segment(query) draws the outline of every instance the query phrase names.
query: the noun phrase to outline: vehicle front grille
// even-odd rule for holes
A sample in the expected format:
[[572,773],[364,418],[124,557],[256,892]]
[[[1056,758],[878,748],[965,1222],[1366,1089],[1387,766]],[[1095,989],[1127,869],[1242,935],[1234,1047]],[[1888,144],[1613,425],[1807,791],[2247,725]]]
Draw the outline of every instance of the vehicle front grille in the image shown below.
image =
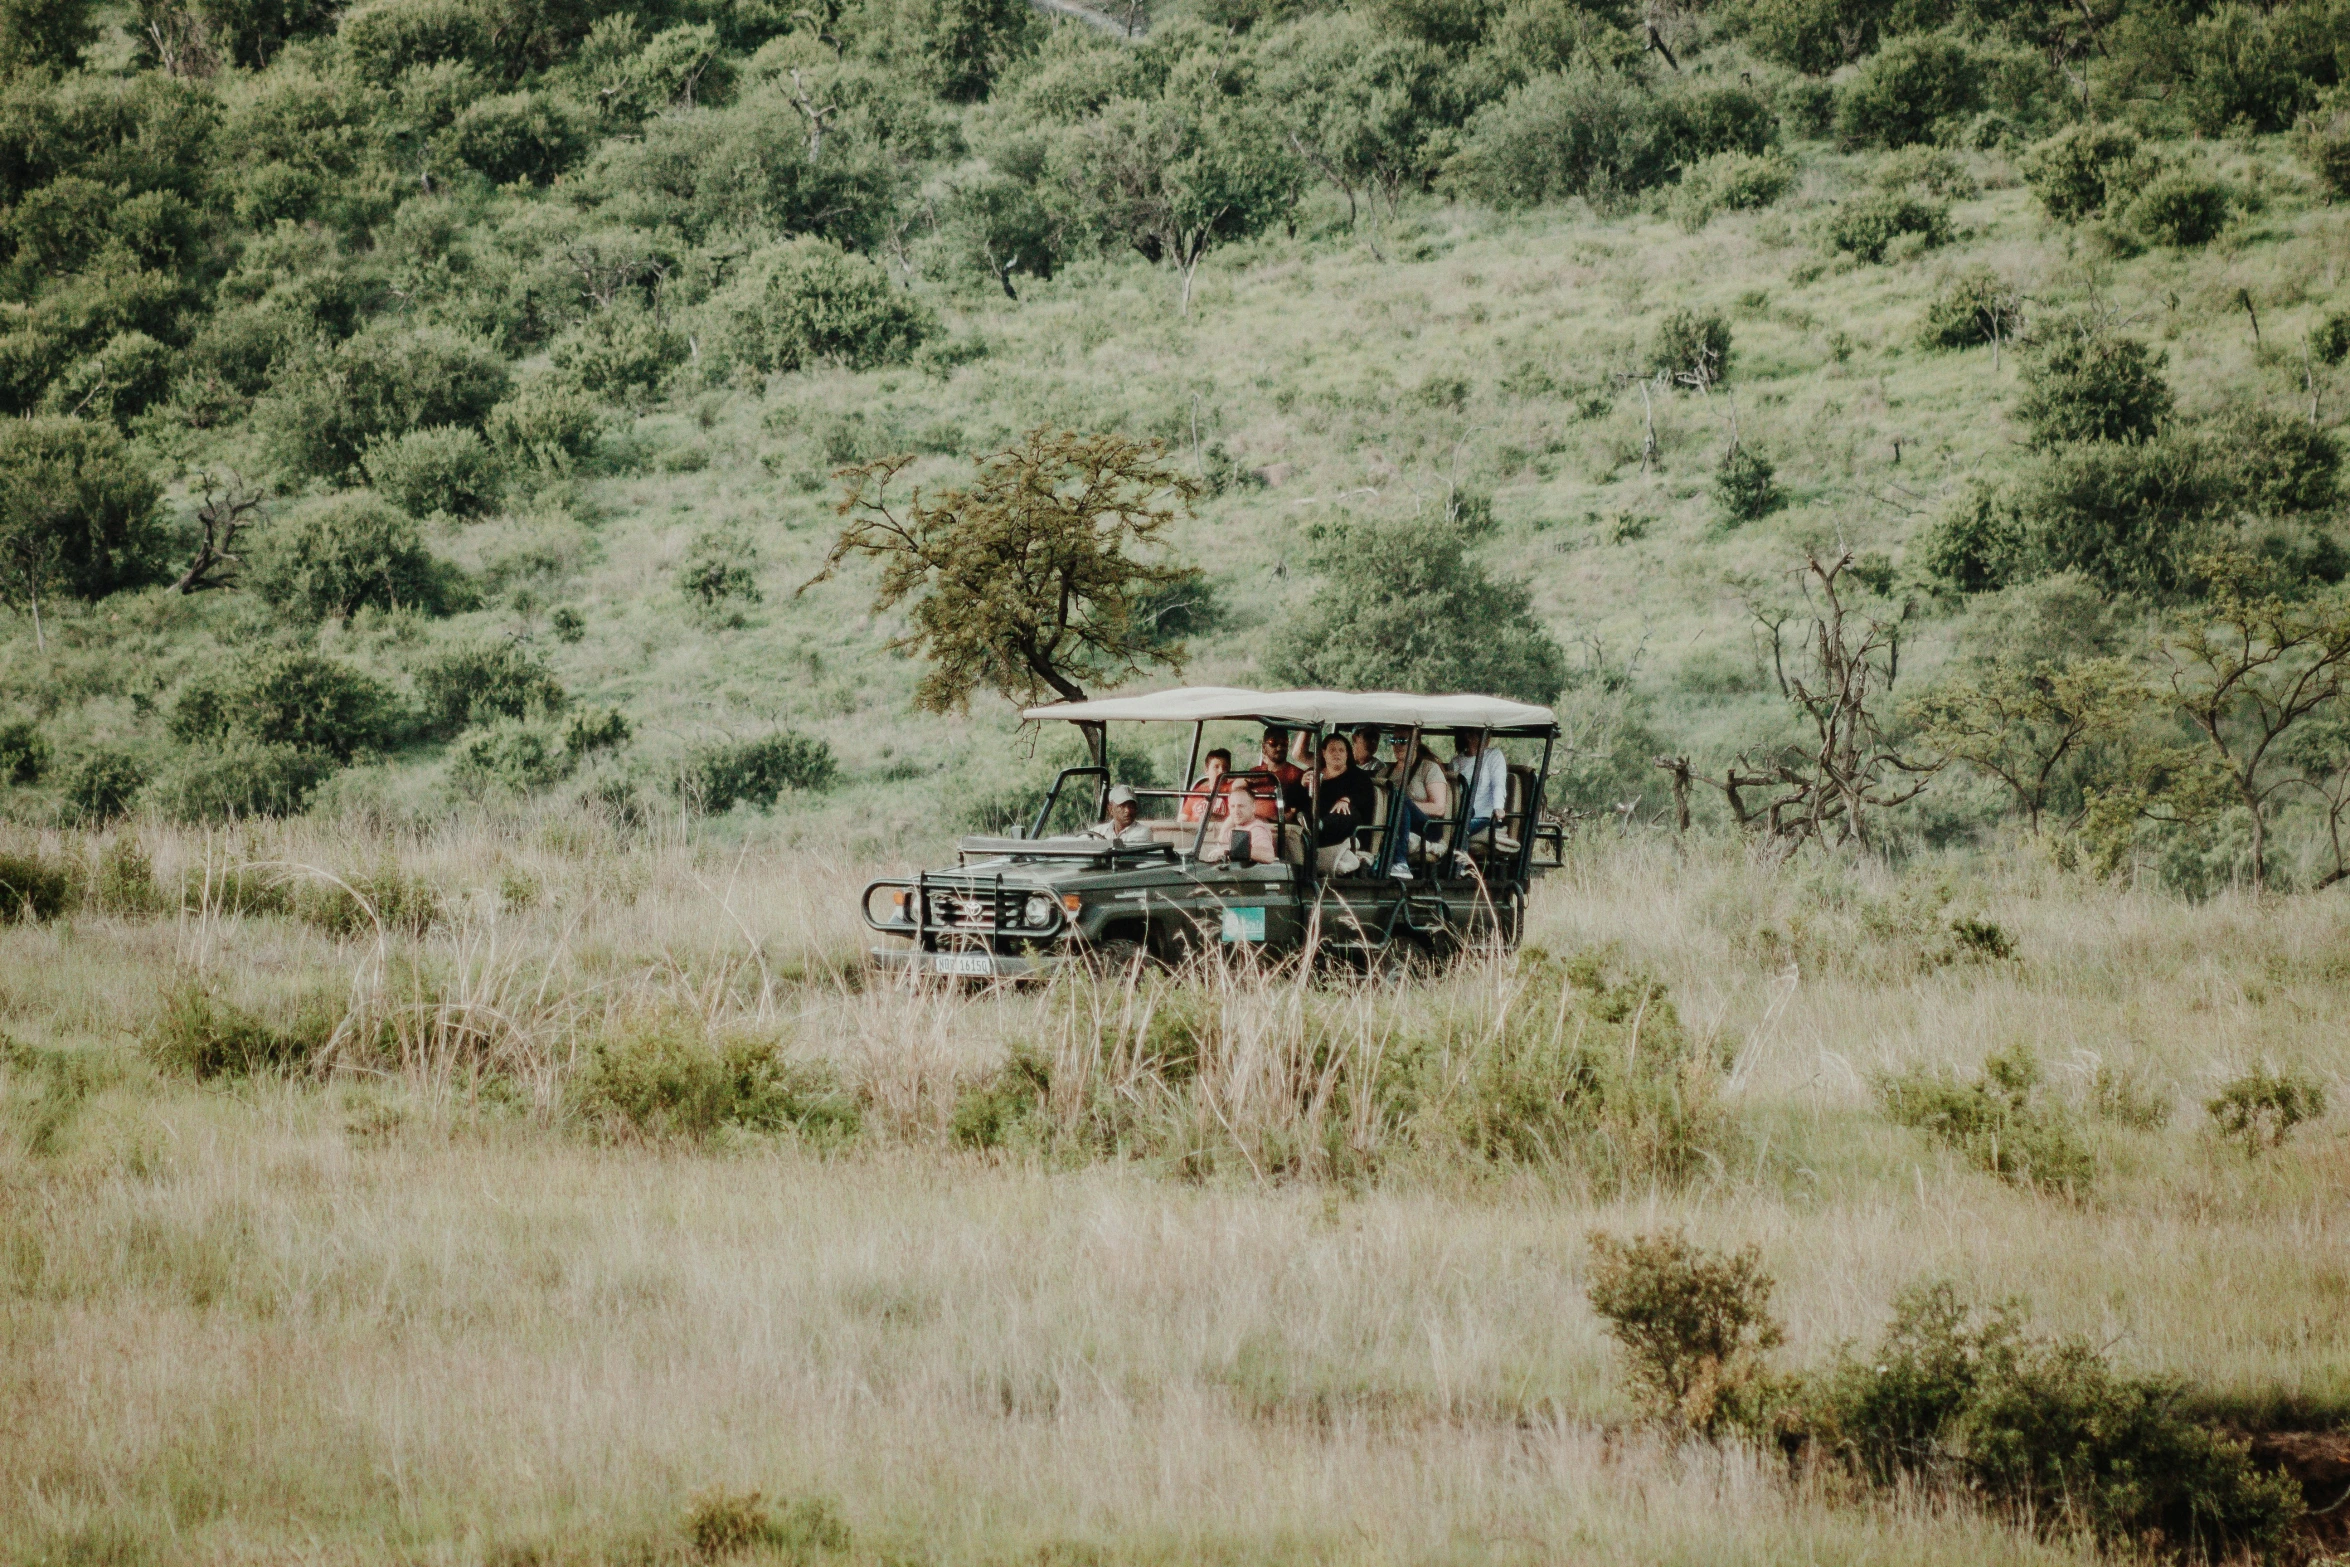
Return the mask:
[[929,893],[932,924],[946,929],[993,932],[999,928],[998,898],[991,892],[965,891],[933,887]]

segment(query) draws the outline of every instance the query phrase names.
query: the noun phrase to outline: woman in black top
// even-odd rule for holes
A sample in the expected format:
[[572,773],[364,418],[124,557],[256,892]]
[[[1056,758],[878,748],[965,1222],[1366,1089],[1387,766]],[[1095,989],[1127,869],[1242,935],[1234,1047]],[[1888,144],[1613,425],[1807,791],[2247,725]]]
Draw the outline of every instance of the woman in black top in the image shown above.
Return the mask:
[[1326,848],[1347,842],[1357,830],[1372,825],[1376,809],[1375,789],[1370,773],[1354,764],[1350,742],[1345,736],[1333,734],[1324,740],[1316,785],[1315,834],[1317,848]]

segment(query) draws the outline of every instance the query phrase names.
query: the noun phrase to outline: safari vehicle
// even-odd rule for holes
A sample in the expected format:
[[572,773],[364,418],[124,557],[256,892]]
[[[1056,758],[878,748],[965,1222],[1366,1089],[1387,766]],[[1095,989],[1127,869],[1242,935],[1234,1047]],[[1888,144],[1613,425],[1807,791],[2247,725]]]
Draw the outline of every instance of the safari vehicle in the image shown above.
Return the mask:
[[[1034,707],[1026,719],[1075,723],[1084,737],[1089,763],[1061,770],[1031,822],[1009,835],[964,837],[953,868],[873,881],[863,892],[862,911],[868,926],[899,941],[872,954],[880,968],[981,980],[1035,975],[1075,962],[1125,963],[1139,956],[1171,964],[1216,944],[1279,958],[1301,953],[1376,966],[1409,956],[1440,957],[1469,943],[1518,940],[1530,879],[1562,858],[1563,834],[1540,813],[1558,723],[1549,708],[1484,697],[1183,687],[1154,694]],[[1508,798],[1500,823],[1464,843],[1468,791],[1455,787],[1451,819],[1399,844],[1404,822],[1380,789],[1374,819],[1353,834],[1350,854],[1318,856],[1297,828],[1282,833],[1281,863],[1234,865],[1216,859],[1217,812],[1195,788],[1210,727],[1233,732],[1235,757],[1256,754],[1258,732],[1271,726],[1306,736],[1315,757],[1325,736],[1369,725],[1418,740],[1476,733],[1507,760]],[[1141,820],[1117,838],[1101,834],[1112,789],[1108,728],[1126,723],[1191,725],[1185,787],[1133,789]],[[1320,780],[1310,767],[1304,779],[1309,820]],[[1409,880],[1391,874],[1400,851],[1412,867]]]

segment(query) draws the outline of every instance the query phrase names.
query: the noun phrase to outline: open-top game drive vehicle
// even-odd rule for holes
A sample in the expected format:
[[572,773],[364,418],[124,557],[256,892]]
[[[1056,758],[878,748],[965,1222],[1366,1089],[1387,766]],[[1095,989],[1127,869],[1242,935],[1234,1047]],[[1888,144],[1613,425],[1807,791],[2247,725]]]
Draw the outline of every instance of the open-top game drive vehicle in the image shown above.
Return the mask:
[[[1282,957],[1303,951],[1357,963],[1446,954],[1470,943],[1519,939],[1527,887],[1535,873],[1559,862],[1564,840],[1540,809],[1558,725],[1550,708],[1485,697],[1187,687],[1148,695],[1031,707],[1025,718],[1076,723],[1086,742],[1089,764],[1062,769],[1031,822],[1011,835],[961,839],[956,867],[869,883],[861,907],[870,928],[902,940],[871,955],[882,968],[979,979],[1034,975],[1076,961],[1123,963],[1139,955],[1171,963],[1217,944]],[[1112,788],[1108,730],[1111,723],[1178,723],[1192,726],[1184,788]],[[1336,748],[1375,730],[1381,771],[1363,775],[1339,769]],[[1217,771],[1225,749],[1201,750],[1225,729],[1255,764]],[[1453,769],[1429,786],[1420,769],[1438,766],[1425,742],[1443,737],[1455,753]],[[1445,803],[1437,812],[1397,807],[1413,795]]]

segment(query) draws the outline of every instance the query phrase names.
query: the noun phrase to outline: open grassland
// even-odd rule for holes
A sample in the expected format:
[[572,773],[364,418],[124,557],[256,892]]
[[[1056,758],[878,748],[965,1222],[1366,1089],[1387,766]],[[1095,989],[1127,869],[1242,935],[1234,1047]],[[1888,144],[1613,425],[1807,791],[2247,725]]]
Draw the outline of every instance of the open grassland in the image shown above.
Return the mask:
[[[2258,1061],[2342,1085],[2350,916],[2328,899],[2178,903],[2007,861],[1963,869],[1757,868],[1731,852],[1587,841],[1536,896],[1529,941],[1667,987],[1610,1051],[1687,1042],[1674,1091],[1705,1113],[1685,1168],[1631,1159],[1612,1130],[1518,1154],[1452,1137],[1364,1096],[1380,1061],[1431,1048],[1466,1075],[1509,1039],[1540,958],[1475,960],[1446,975],[1379,983],[1216,972],[977,996],[868,987],[855,968],[854,867],[676,835],[625,846],[558,816],[381,842],[307,822],[236,838],[146,833],[154,896],[118,846],[49,842],[91,867],[82,903],[55,920],[0,927],[0,1029],[10,1037],[0,1188],[0,1548],[14,1561],[626,1560],[686,1553],[691,1498],[715,1488],[825,1504],[833,1521],[778,1554],[876,1561],[2027,1561],[2086,1556],[1932,1493],[1864,1496],[1745,1448],[1677,1447],[1640,1427],[1616,1352],[1584,1300],[1588,1234],[1681,1226],[1707,1246],[1760,1245],[1794,1369],[1823,1367],[1920,1279],[2029,1302],[2039,1329],[2088,1337],[2127,1370],[2181,1378],[2199,1408],[2249,1427],[2331,1425],[2350,1404],[2350,1140],[2326,1117],[2257,1156],[2215,1134],[2201,1101]],[[803,1072],[854,1111],[782,1130],[649,1131],[594,1108],[602,1061],[677,1034]],[[2008,1179],[1886,1116],[1877,1084],[1917,1068],[1959,1078],[2020,1045],[2044,1065],[2047,1114],[2067,1118],[2092,1163],[2061,1190]],[[193,1080],[185,1067],[192,996],[315,1038],[304,1064]],[[973,1099],[1020,1057],[1048,1062],[1053,1087],[1014,1136],[973,1136]],[[1184,1012],[1197,1055],[1182,1071],[1131,1046],[1136,1007]],[[1989,922],[2013,955],[1952,939]]]

